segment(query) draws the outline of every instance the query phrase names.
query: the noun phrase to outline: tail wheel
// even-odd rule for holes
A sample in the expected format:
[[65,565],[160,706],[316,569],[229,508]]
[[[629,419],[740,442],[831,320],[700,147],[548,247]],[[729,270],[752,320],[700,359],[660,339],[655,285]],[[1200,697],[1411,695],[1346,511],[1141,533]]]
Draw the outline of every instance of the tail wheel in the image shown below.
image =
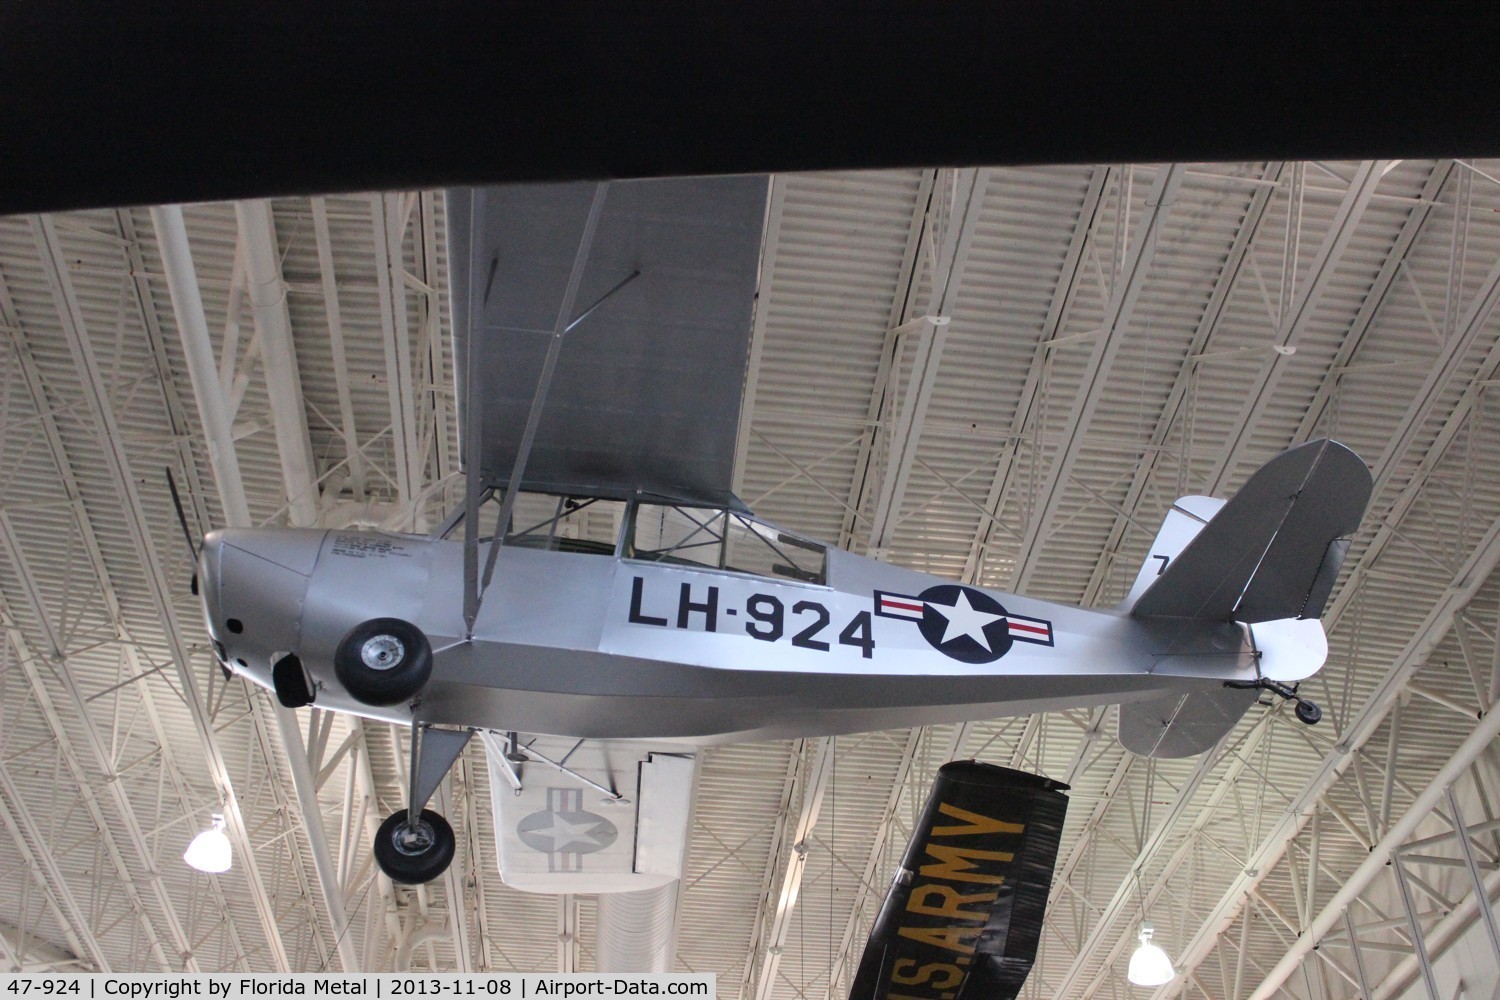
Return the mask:
[[1312,701],[1300,700],[1296,703],[1295,710],[1296,717],[1306,725],[1315,725],[1322,719],[1322,709]]
[[440,815],[430,810],[423,810],[416,826],[410,825],[408,810],[401,810],[388,817],[379,828],[374,842],[374,856],[379,867],[394,883],[417,884],[428,882],[442,875],[452,862],[455,852],[455,836],[449,823]]
[[429,678],[432,667],[431,647],[424,634],[413,625],[400,619],[378,618],[357,625],[346,634],[336,650],[334,661],[336,678],[355,699],[370,705],[393,705],[409,700],[417,694]]

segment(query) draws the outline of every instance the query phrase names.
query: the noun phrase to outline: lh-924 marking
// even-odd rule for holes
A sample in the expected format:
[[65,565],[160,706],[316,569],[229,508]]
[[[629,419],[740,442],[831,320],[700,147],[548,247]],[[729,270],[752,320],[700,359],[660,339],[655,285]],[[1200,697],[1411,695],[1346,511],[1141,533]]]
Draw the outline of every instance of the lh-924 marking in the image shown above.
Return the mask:
[[[752,638],[768,642],[780,641],[792,628],[791,644],[800,648],[823,652],[831,651],[831,641],[821,637],[833,621],[829,609],[817,600],[798,600],[789,609],[778,596],[756,592],[746,599],[743,609],[749,620],[744,622],[744,632]],[[696,599],[691,583],[684,582],[680,584],[675,622],[675,628],[689,630],[701,622],[701,630],[711,633],[719,632],[720,587],[708,585],[704,599]],[[842,628],[837,637],[838,644],[859,648],[864,659],[872,658],[875,645],[870,611],[858,611]],[[647,614],[643,611],[644,579],[636,575],[632,580],[628,620],[634,624],[670,627],[674,625],[667,617]],[[725,617],[738,617],[739,607],[724,607]]]

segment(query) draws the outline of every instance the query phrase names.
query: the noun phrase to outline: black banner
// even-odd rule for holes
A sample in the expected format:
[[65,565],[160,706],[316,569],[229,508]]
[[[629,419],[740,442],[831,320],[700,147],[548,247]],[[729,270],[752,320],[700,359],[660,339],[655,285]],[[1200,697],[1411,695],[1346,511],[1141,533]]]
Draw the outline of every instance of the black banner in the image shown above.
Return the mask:
[[1011,1000],[1018,995],[1035,958],[1067,806],[1067,784],[974,760],[945,764],[939,772],[919,822],[865,948],[849,998],[859,1000]]

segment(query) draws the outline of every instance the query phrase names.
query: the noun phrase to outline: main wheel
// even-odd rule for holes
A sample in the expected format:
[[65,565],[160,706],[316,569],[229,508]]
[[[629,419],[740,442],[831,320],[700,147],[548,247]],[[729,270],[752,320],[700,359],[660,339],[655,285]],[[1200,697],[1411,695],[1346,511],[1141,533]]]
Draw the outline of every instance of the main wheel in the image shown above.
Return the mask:
[[405,884],[419,884],[433,880],[445,872],[451,863],[455,852],[455,836],[449,823],[440,815],[430,810],[423,810],[417,825],[413,828],[408,822],[408,810],[401,810],[388,817],[379,828],[374,844],[374,855],[379,868],[394,882]]
[[1296,717],[1302,722],[1309,725],[1315,725],[1321,720],[1322,714],[1321,708],[1314,703],[1307,701],[1297,701],[1295,708]]
[[338,646],[334,659],[335,673],[340,683],[359,701],[373,705],[392,705],[411,700],[429,679],[432,667],[431,646],[423,633],[412,624],[396,618],[377,618],[357,625],[347,633]]

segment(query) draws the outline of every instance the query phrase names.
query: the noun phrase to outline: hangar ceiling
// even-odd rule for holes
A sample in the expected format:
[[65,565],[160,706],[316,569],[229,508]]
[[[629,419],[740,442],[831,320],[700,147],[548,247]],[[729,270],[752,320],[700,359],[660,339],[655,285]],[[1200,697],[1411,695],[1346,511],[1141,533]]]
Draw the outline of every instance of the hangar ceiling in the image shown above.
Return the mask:
[[[680,970],[717,972],[723,997],[821,1000],[845,994],[866,931],[936,766],[969,755],[1042,773],[1074,787],[1046,929],[1026,997],[1126,996],[1124,970],[1143,912],[1183,974],[1156,995],[1213,998],[1399,996],[1475,919],[1474,880],[1500,890],[1500,759],[1494,748],[1500,693],[1500,320],[1500,164],[1485,160],[1078,166],[775,176],[771,190],[738,458],[740,495],[762,516],[853,550],[988,587],[1099,607],[1121,599],[1169,503],[1181,494],[1230,495],[1251,470],[1293,442],[1331,435],[1371,464],[1376,493],[1329,606],[1330,662],[1304,689],[1326,710],[1319,727],[1303,727],[1281,703],[1256,708],[1215,750],[1198,759],[1148,762],[1120,749],[1109,709],[712,750],[701,761],[676,949]],[[472,746],[437,797],[459,834],[459,859],[446,877],[419,890],[391,885],[370,864],[369,834],[402,801],[406,734],[313,711],[290,712],[216,668],[190,587],[191,562],[167,493],[166,470],[181,484],[194,532],[231,522],[431,527],[458,496],[441,193],[423,191],[0,218],[0,897],[0,955],[9,967],[134,970],[591,970],[595,903],[514,892],[498,876],[484,755]],[[226,814],[237,865],[222,877],[194,873],[179,856],[214,812]],[[225,435],[206,428],[201,401],[212,395],[232,417]],[[237,456],[240,483],[215,478],[215,451]]]

